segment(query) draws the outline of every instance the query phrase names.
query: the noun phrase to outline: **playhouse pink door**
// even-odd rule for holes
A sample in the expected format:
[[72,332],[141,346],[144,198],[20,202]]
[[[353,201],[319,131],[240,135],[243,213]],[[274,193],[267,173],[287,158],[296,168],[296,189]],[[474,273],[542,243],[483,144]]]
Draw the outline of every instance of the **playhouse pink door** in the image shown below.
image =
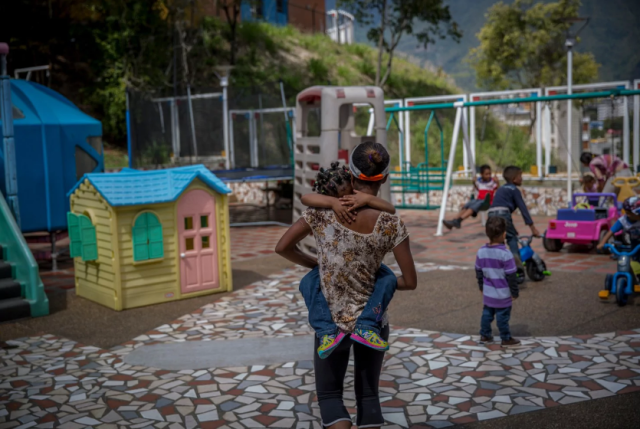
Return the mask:
[[181,198],[178,205],[178,235],[179,239],[181,290],[183,294],[212,289],[219,288],[215,209],[215,201],[213,196],[202,190],[191,190]]

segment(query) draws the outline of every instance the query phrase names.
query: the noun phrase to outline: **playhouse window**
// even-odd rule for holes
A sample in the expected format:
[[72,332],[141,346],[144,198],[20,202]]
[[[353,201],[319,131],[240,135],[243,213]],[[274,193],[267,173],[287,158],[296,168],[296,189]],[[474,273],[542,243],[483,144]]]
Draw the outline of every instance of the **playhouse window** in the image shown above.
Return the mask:
[[69,236],[70,240],[70,257],[81,257],[83,261],[93,261],[98,259],[97,243],[95,226],[93,226],[90,219],[86,215],[69,212],[67,214]]
[[163,243],[163,235],[162,226],[155,214],[148,212],[140,214],[137,218],[134,225],[132,231],[134,255],[134,262],[143,261],[153,259],[164,258]]
[[209,248],[210,246],[210,237],[208,236],[202,236],[202,246],[200,246],[204,249],[205,248]]
[[201,228],[208,228],[208,216],[200,216],[201,226]]

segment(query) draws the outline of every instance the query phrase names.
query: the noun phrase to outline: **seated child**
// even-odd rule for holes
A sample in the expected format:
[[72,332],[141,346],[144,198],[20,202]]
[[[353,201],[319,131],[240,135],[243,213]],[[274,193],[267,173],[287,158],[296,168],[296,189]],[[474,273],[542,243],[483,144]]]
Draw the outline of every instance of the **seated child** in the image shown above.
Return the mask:
[[[320,169],[313,187],[317,194],[305,194],[301,199],[302,204],[313,207],[333,209],[339,219],[348,224],[357,215],[356,208],[367,206],[394,214],[396,209],[391,203],[376,197],[352,190],[351,173],[345,166],[339,167],[339,162],[333,162],[329,170]],[[385,351],[389,348],[388,343],[379,336],[381,325],[384,320],[385,312],[397,288],[397,279],[394,273],[383,264],[378,271],[374,290],[357,321],[355,331],[351,335],[351,339],[376,350]],[[321,344],[317,351],[320,358],[327,358],[345,337],[344,333],[339,331],[332,318],[327,301],[321,290],[321,281],[318,266],[303,278],[299,287],[309,311],[309,323],[321,340]]]
[[501,217],[505,219],[506,223],[506,236],[507,244],[513,255],[518,269],[518,283],[524,282],[524,269],[520,257],[518,243],[518,232],[513,224],[512,213],[517,209],[519,209],[526,225],[530,227],[533,236],[539,237],[540,235],[532,220],[525,203],[520,189],[518,187],[522,185],[522,171],[519,167],[513,166],[507,166],[503,172],[503,177],[507,183],[496,191],[494,197],[491,207],[488,212],[488,217]]
[[[582,179],[582,187],[584,193],[598,193],[596,179],[592,174],[585,174]],[[587,197],[589,204],[598,208],[599,204],[600,197]]]
[[463,220],[471,216],[476,217],[485,200],[486,195],[490,195],[490,202],[492,202],[495,191],[499,188],[499,181],[496,176],[492,177],[491,167],[488,165],[482,165],[480,168],[480,175],[473,184],[474,187],[478,192],[477,198],[469,200],[462,208],[455,219],[450,221],[444,220],[442,224],[450,230],[453,228],[460,228]]
[[[623,208],[625,215],[619,218],[601,240],[596,248],[601,251],[611,238],[620,231],[624,231],[629,237],[632,248],[640,244],[640,196],[633,196],[624,201]],[[640,254],[635,254],[631,266],[635,274],[640,280]]]

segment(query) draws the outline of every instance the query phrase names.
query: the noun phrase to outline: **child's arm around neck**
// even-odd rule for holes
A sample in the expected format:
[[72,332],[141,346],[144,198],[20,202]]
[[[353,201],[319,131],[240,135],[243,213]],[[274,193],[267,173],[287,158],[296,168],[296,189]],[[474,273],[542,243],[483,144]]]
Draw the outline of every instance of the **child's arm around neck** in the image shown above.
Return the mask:
[[344,196],[340,198],[341,205],[348,207],[349,212],[352,212],[358,208],[368,206],[374,209],[392,214],[396,213],[395,207],[389,202],[376,196],[368,194],[355,190],[354,189],[354,194]]

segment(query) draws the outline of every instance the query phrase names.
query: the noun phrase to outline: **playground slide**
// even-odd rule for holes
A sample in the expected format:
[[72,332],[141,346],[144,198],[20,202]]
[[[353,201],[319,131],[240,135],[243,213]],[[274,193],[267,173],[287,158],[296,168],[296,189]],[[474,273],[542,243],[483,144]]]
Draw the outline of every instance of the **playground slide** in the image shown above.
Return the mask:
[[27,317],[37,317],[49,314],[49,302],[39,275],[38,266],[20,230],[2,193],[0,193],[0,322]]

